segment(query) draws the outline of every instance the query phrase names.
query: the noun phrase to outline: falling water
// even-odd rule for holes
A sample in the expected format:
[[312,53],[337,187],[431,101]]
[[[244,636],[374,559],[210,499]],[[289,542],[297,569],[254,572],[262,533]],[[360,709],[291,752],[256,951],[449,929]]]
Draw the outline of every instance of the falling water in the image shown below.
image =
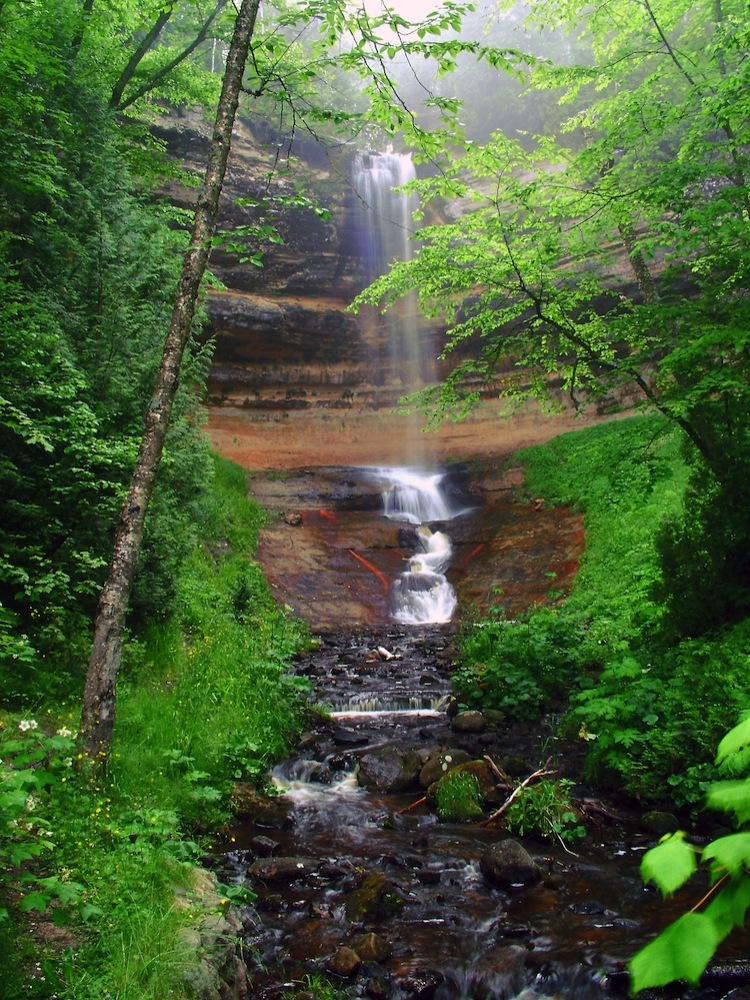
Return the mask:
[[390,482],[383,494],[384,512],[387,517],[417,525],[416,536],[420,550],[408,560],[404,571],[395,579],[392,589],[393,610],[392,618],[404,624],[444,623],[450,621],[457,605],[457,597],[454,589],[445,576],[452,553],[451,541],[446,532],[429,528],[429,522],[450,520],[456,513],[449,505],[440,490],[442,474],[422,474],[410,469],[382,470]]
[[[370,282],[386,272],[391,263],[410,260],[412,255],[413,214],[418,204],[417,196],[399,189],[416,177],[411,155],[389,151],[380,153],[360,152],[354,160],[353,181],[360,205],[359,236],[359,254],[366,281]],[[423,349],[422,338],[424,330],[415,293],[409,293],[390,308],[384,321],[388,342],[390,380],[402,391],[412,392],[433,378],[432,366]],[[420,460],[419,430],[417,421],[413,421],[408,436],[410,442],[409,461]]]

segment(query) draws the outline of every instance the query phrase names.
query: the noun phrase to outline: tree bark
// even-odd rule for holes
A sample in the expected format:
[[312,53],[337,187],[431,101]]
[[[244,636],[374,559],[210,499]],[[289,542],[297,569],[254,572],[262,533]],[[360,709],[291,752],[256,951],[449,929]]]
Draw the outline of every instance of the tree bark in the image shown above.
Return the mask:
[[100,770],[107,764],[116,711],[116,682],[122,655],[124,627],[132,583],[139,557],[144,523],[162,453],[179,377],[181,361],[190,332],[201,283],[207,264],[230,147],[247,54],[254,30],[260,0],[242,0],[228,54],[202,191],[197,204],[192,235],[178,286],[172,319],[165,343],[155,389],[146,413],[144,433],[130,487],[120,514],[109,572],[101,593],[94,629],[93,647],[85,685],[79,744],[85,760]]

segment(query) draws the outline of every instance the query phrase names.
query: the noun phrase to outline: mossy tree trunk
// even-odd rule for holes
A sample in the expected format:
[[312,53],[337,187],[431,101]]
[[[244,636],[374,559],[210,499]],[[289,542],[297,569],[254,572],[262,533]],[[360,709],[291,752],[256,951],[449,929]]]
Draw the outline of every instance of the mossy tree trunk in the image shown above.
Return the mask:
[[113,557],[100,598],[95,623],[93,647],[85,685],[79,744],[86,760],[101,769],[106,765],[112,737],[116,705],[116,683],[122,656],[124,627],[132,584],[139,558],[145,519],[162,453],[178,382],[184,348],[189,337],[201,283],[207,264],[230,147],[246,60],[255,25],[260,0],[242,0],[228,54],[202,191],[197,204],[192,235],[178,286],[172,319],[165,343],[155,389],[147,409],[144,432],[130,487],[121,511],[115,537]]

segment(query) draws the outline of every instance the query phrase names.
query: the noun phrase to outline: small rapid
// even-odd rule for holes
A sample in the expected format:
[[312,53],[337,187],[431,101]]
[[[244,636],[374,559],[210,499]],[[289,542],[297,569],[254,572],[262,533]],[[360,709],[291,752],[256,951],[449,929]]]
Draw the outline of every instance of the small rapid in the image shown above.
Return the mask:
[[450,521],[459,512],[453,509],[441,491],[442,473],[423,473],[410,469],[393,468],[381,470],[388,483],[382,494],[385,517],[417,526],[415,535],[419,551],[408,559],[405,570],[394,580],[392,588],[392,619],[406,625],[442,624],[450,622],[458,604],[456,593],[446,576],[452,553],[451,539],[443,530],[432,530],[430,523]]

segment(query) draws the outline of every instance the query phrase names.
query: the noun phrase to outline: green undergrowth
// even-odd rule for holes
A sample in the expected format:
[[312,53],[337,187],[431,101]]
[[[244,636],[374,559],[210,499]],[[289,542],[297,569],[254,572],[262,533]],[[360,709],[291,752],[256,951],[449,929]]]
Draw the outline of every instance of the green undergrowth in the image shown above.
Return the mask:
[[18,714],[0,713],[0,864],[8,873],[0,879],[0,956],[5,963],[4,997],[117,998],[121,1000],[158,1000],[193,996],[183,977],[197,959],[181,931],[199,919],[202,905],[191,900],[191,872],[210,834],[230,818],[229,797],[233,780],[261,780],[270,764],[286,751],[301,721],[301,703],[285,665],[307,639],[305,628],[274,603],[258,566],[251,559],[264,513],[246,498],[246,473],[216,458],[213,489],[204,504],[198,526],[201,538],[179,571],[174,615],[129,639],[122,668],[111,763],[106,778],[96,782],[76,772],[74,739],[79,707],[74,699]]
[[509,717],[532,719],[552,706],[567,706],[562,732],[588,743],[588,777],[644,801],[662,800],[679,809],[698,806],[715,774],[712,762],[714,745],[750,701],[749,620],[726,625],[698,637],[675,639],[663,625],[664,607],[656,595],[664,586],[657,542],[664,522],[680,516],[689,473],[679,435],[658,417],[630,417],[571,433],[520,453],[528,496],[543,497],[548,504],[570,506],[583,512],[587,544],[571,594],[562,597],[551,583],[548,603],[512,620],[499,604],[484,618],[463,625],[461,663],[454,681],[461,701],[468,706],[501,708]]

